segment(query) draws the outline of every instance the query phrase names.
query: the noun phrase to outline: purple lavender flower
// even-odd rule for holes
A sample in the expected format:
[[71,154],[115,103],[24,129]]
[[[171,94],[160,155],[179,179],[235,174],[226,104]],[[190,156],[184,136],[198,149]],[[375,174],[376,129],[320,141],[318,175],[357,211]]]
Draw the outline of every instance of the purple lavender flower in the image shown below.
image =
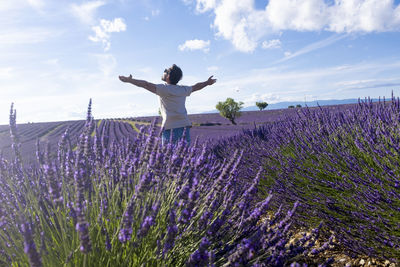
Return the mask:
[[176,215],[174,210],[172,208],[169,212],[168,221],[167,234],[163,249],[163,255],[165,255],[174,245],[175,239],[178,232],[178,228],[176,225]]
[[188,196],[190,192],[190,187],[187,185],[185,186],[181,189],[179,193],[178,198],[182,200],[187,200]]
[[135,193],[138,197],[143,193],[147,191],[148,191],[151,186],[151,182],[153,181],[154,173],[150,171],[148,172],[147,172],[141,176],[139,183],[136,187],[135,189]]
[[41,246],[40,247],[40,253],[41,255],[45,254],[47,255],[49,253],[46,248],[46,245],[45,234],[42,230],[40,233]]
[[77,207],[83,206],[85,199],[84,195],[85,189],[85,181],[87,177],[86,168],[86,164],[85,160],[82,155],[81,151],[78,151],[77,157],[76,159],[74,176],[75,184],[75,189],[76,199],[75,199]]
[[60,204],[63,202],[63,198],[60,191],[60,185],[58,181],[57,180],[58,175],[57,165],[50,161],[50,159],[46,159],[47,163],[42,165],[43,169],[44,169],[44,173],[49,186],[49,191],[51,198],[56,205]]
[[207,266],[209,263],[211,253],[207,251],[207,250],[210,245],[210,243],[207,238],[204,237],[201,241],[201,242],[198,249],[189,257],[189,259],[186,264],[187,267]]
[[192,202],[196,202],[197,200],[197,198],[198,200],[200,196],[200,192],[198,191],[190,191],[189,195],[188,196],[189,200]]
[[103,226],[101,232],[104,236],[105,234],[105,247],[107,251],[111,251],[112,247],[109,236],[107,229]]
[[314,248],[311,252],[312,255],[316,255],[328,249],[331,244],[332,244],[333,236],[331,236],[328,241],[327,241],[319,248]]
[[[61,172],[61,174],[64,176],[66,173],[66,165],[68,149],[70,148],[69,129],[69,127],[67,127],[67,128],[61,137],[61,138],[58,144],[57,157],[60,166]],[[39,163],[41,163],[39,155],[37,155]],[[39,148],[38,150],[38,154],[40,153]]]
[[237,245],[237,246],[234,252],[228,258],[228,265],[231,266],[247,266],[250,260],[251,261],[255,255],[254,246],[253,242],[249,239],[243,239],[241,243]]
[[235,150],[234,154],[226,164],[224,164],[224,168],[223,168],[221,173],[214,183],[213,188],[216,192],[218,192],[222,191],[223,187],[223,186],[226,182],[226,181],[232,173],[230,172],[233,172],[232,166],[237,166],[237,165],[240,160],[242,153],[239,154],[238,150]]
[[161,206],[161,202],[159,199],[153,206],[152,204],[152,208],[153,216],[156,217],[158,213]]
[[10,131],[10,135],[12,140],[12,147],[15,155],[15,159],[17,166],[20,166],[22,162],[22,157],[20,151],[20,146],[21,146],[19,137],[17,129],[16,118],[16,111],[13,107],[14,105],[12,102],[11,106],[9,118]]
[[84,195],[85,188],[86,170],[86,163],[83,157],[81,148],[77,153],[76,164],[74,176],[75,184],[75,211],[77,216],[77,220],[76,229],[78,232],[80,239],[81,245],[80,249],[83,253],[87,253],[91,251],[91,246],[89,232],[89,223],[86,221],[84,211],[86,207],[86,203]]
[[121,229],[119,233],[118,238],[121,243],[125,243],[129,241],[131,238],[133,230],[131,229],[130,229],[125,228]]
[[119,240],[121,243],[125,243],[131,239],[132,234],[133,230],[132,229],[133,219],[134,207],[135,207],[134,203],[135,199],[135,195],[133,195],[129,201],[123,216],[121,229],[119,233]]
[[241,216],[241,220],[244,221],[244,220],[249,214],[249,208],[253,199],[256,194],[258,190],[258,186],[260,179],[261,170],[259,170],[251,185],[244,193],[240,199],[240,202],[238,203],[237,216]]
[[208,211],[204,211],[199,220],[198,221],[198,228],[200,231],[204,230],[207,226],[208,225],[208,221],[211,219],[212,215],[213,214]]
[[32,229],[29,223],[27,222],[26,222],[21,225],[21,229],[23,233],[24,239],[24,251],[27,256],[28,256],[30,264],[33,267],[41,267],[42,265],[42,261],[40,256],[38,252],[37,253],[36,245],[33,239],[33,234]]
[[108,209],[108,190],[106,185],[104,183],[103,187],[103,191],[99,194],[101,195],[100,204],[100,212],[98,216],[98,221],[100,222],[107,213]]
[[69,208],[69,213],[68,213],[70,217],[70,219],[71,217],[75,226],[77,222],[77,214],[74,207],[74,203],[68,202],[67,203],[67,208]]
[[225,222],[225,220],[224,216],[219,216],[221,217],[216,218],[213,222],[209,227],[207,231],[208,236],[214,236]]
[[183,209],[181,213],[181,215],[179,219],[179,222],[185,224],[187,224],[189,222],[190,214],[191,214],[189,210],[187,209]]
[[36,145],[36,157],[37,161],[40,165],[43,164],[44,160],[44,157],[42,152],[40,148],[39,138],[38,140],[37,138]]
[[141,225],[140,229],[138,233],[138,238],[143,238],[148,232],[150,228],[154,223],[154,220],[152,216],[146,216]]
[[170,250],[173,248],[175,242],[175,238],[178,232],[178,227],[175,225],[171,225],[173,226],[168,226],[167,231],[167,237],[165,243],[164,242],[163,255],[164,255]]
[[91,245],[89,233],[89,223],[78,219],[78,223],[76,225],[76,229],[79,235],[80,241],[80,251],[86,254],[90,252],[92,248],[91,249]]
[[265,213],[269,206],[270,201],[272,197],[271,193],[261,204],[258,208],[257,206],[250,215],[250,216],[245,219],[244,224],[243,224],[245,229],[248,229],[254,227],[259,220],[261,215],[265,214]]

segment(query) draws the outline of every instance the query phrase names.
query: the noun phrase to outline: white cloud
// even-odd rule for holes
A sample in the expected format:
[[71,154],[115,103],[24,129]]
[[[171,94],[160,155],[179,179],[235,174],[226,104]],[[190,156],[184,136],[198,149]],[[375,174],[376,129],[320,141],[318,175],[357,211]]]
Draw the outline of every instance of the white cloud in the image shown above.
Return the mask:
[[216,34],[232,42],[232,43],[237,50],[245,52],[251,52],[255,50],[259,44],[260,39],[266,36],[277,33],[283,30],[308,31],[329,31],[337,33],[351,33],[358,32],[367,33],[371,32],[394,31],[400,30],[400,5],[395,6],[393,0],[337,0],[333,3],[329,3],[323,0],[270,0],[263,10],[255,9],[255,0],[196,0],[196,10],[200,12],[213,11],[215,16],[213,26],[217,30]]
[[110,33],[117,32],[125,31],[127,27],[122,18],[116,18],[112,21],[106,20],[101,18],[100,25],[92,27],[92,29],[95,33],[95,35],[93,36],[89,36],[89,40],[93,41],[94,42],[100,42],[104,45],[104,50],[107,51],[109,50],[111,45],[110,40]]
[[308,31],[321,30],[324,24],[325,17],[328,7],[323,0],[304,0],[300,1],[294,0],[271,0],[265,10],[266,20],[274,30],[291,30]]
[[55,58],[51,59],[48,59],[43,61],[44,64],[52,66],[57,66],[59,63],[59,59]]
[[72,4],[71,6],[71,10],[72,14],[82,21],[84,23],[89,25],[93,25],[95,21],[95,15],[98,8],[106,4],[105,1],[99,1],[101,0],[97,1],[94,1],[86,2],[80,5],[76,4]]
[[289,51],[285,51],[287,52],[284,52],[284,56],[286,60],[287,59],[293,54]]
[[2,29],[6,31],[0,33],[0,45],[11,45],[30,44],[43,42],[55,36],[54,34],[47,29],[37,28],[29,28],[27,27],[23,29],[12,29],[14,30],[6,29]]
[[[216,7],[217,0],[197,0],[196,9],[201,12],[205,12],[210,10]],[[186,2],[188,2],[188,0],[183,0]]]
[[143,67],[136,70],[144,74],[149,74],[153,72],[153,69],[150,67]]
[[[263,23],[263,16],[259,12],[254,10],[254,5],[253,0],[243,0],[239,1],[223,1],[218,4],[211,1],[203,1],[208,3],[207,8],[213,6],[215,17],[213,26],[218,30],[217,35],[229,40],[232,42],[236,49],[245,52],[252,52],[257,46],[257,42],[259,37],[259,22]],[[204,8],[198,11],[208,10]]]
[[398,90],[400,79],[396,76],[400,68],[400,61],[395,62],[361,62],[357,64],[342,66],[338,66],[323,68],[307,69],[291,71],[286,71],[284,67],[276,68],[259,69],[244,72],[239,75],[228,77],[224,77],[216,84],[218,91],[225,92],[235,87],[242,88],[246,88],[246,92],[239,92],[238,100],[251,102],[254,98],[249,97],[253,94],[259,94],[260,97],[264,95],[263,100],[272,102],[274,100],[267,98],[268,94],[278,95],[282,98],[278,101],[287,100],[302,100],[306,95],[308,100],[310,95],[318,99],[341,99],[370,96],[372,97],[385,96],[390,96],[392,90]]
[[352,80],[348,80],[337,82],[336,84],[342,91],[351,90],[362,90],[374,88],[391,87],[396,86],[394,87],[398,87],[400,84],[400,79],[398,78],[386,78],[382,79],[370,79]]
[[35,8],[40,9],[44,7],[45,5],[45,0],[27,0],[30,5]]
[[392,23],[394,24],[392,25],[396,25],[400,24],[400,5],[398,6],[397,7],[394,12],[394,18]]
[[183,44],[178,47],[180,51],[184,51],[187,50],[191,51],[196,50],[201,50],[204,52],[208,52],[209,50],[210,42],[209,40],[207,41],[196,39],[192,40],[188,40]]
[[193,3],[193,0],[181,0],[185,5],[189,5]]
[[281,48],[281,41],[278,39],[272,39],[274,40],[264,41],[263,40],[262,47],[264,49],[272,49]]
[[310,44],[303,48],[293,53],[291,52],[285,52],[284,55],[285,57],[280,60],[274,63],[280,63],[282,62],[293,58],[319,49],[330,45],[346,37],[348,35],[344,34],[335,34],[333,35],[320,41]]
[[252,94],[243,100],[243,101],[245,104],[245,106],[254,106],[256,101],[264,101],[268,103],[269,104],[285,101],[288,101],[288,99],[289,98],[285,97],[283,99],[282,94],[272,93],[265,93],[261,94],[259,93],[256,93]]
[[84,23],[88,25],[92,26],[92,30],[94,31],[94,35],[88,36],[89,40],[102,43],[105,51],[109,50],[111,45],[110,40],[111,36],[109,35],[114,32],[118,32],[125,31],[127,27],[123,19],[121,18],[116,18],[112,21],[104,19],[100,19],[99,25],[95,25],[96,21],[99,21],[96,17],[96,13],[98,9],[106,4],[106,1],[102,0],[97,0],[95,1],[90,1],[79,5],[77,4],[72,4],[70,9],[73,15],[74,15]]
[[393,0],[370,0],[366,1],[358,0],[340,0],[336,5],[331,7],[329,11],[329,20],[327,24],[327,28],[332,31],[339,32],[366,32],[398,30],[400,25],[395,23],[395,10],[393,4]]
[[110,76],[113,72],[115,69],[117,65],[117,61],[115,57],[113,55],[109,54],[100,54],[95,56],[97,59],[99,68],[102,73],[106,76]]
[[357,85],[364,84],[378,81],[375,79],[365,79],[363,80],[353,80],[337,82],[336,85],[340,86],[340,87],[344,86],[348,87],[346,86],[355,86]]
[[[11,102],[15,103],[18,115],[17,116],[18,123],[30,121],[52,121],[78,119],[84,119],[84,117],[71,117],[69,113],[72,111],[85,112],[89,98],[93,98],[94,105],[100,108],[94,108],[94,115],[96,118],[103,117],[119,117],[133,115],[139,112],[147,111],[152,108],[156,114],[157,108],[157,99],[151,94],[142,90],[133,90],[127,85],[125,85],[118,80],[117,75],[112,75],[115,70],[112,66],[116,63],[111,55],[92,55],[98,62],[98,68],[80,68],[76,66],[70,69],[49,67],[42,69],[39,63],[38,69],[24,68],[9,69],[5,66],[0,67],[0,111],[0,124],[6,124],[8,120],[9,108]],[[142,99],[139,104],[141,106],[136,110],[124,111],[122,114],[121,106],[132,103],[132,99]],[[109,113],[113,108],[116,112]],[[111,75],[105,75],[108,71]],[[8,78],[4,75],[12,75]],[[74,106],[79,107],[75,111]]]
[[219,70],[219,67],[217,66],[211,66],[207,68],[207,71],[210,72],[214,72]]
[[103,19],[101,21],[101,23],[100,23],[105,32],[110,32],[108,33],[114,32],[118,32],[125,31],[126,29],[126,25],[123,20],[122,18],[116,18],[112,21],[110,21]]
[[[159,14],[162,12],[158,9],[155,9],[151,11],[151,17],[155,17],[160,15]],[[150,19],[150,17],[149,16],[145,16],[144,19],[144,20],[149,21]]]
[[9,78],[13,76],[13,71],[15,70],[11,67],[7,67],[3,68],[0,68],[0,78]]
[[40,9],[44,7],[46,3],[46,1],[44,0],[3,0],[1,1],[0,2],[0,11],[7,11],[21,9],[29,7],[32,7],[36,9]]
[[4,11],[9,10],[15,8],[15,4],[14,1],[0,1],[0,11]]

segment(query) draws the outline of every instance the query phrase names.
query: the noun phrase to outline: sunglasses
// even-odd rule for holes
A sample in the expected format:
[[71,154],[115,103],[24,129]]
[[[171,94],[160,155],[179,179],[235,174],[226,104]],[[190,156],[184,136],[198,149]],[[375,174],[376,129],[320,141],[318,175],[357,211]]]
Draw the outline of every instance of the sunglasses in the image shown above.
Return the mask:
[[169,69],[165,69],[164,72],[165,73],[162,77],[162,80],[165,81],[166,81],[167,74],[168,76],[170,74],[170,70]]

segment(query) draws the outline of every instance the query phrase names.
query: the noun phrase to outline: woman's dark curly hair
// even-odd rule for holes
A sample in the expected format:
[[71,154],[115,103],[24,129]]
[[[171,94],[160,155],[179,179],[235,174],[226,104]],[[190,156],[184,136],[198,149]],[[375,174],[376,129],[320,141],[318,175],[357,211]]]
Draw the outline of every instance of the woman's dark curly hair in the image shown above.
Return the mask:
[[169,68],[164,70],[164,74],[162,78],[163,81],[166,81],[166,78],[169,73],[169,79],[171,84],[176,85],[182,78],[183,74],[181,69],[175,64],[174,64]]

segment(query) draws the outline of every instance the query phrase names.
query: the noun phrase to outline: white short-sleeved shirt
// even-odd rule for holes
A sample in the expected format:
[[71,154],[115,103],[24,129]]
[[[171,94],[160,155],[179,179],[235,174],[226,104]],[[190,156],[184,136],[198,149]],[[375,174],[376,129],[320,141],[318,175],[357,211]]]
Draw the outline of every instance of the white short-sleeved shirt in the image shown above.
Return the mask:
[[170,129],[191,126],[191,123],[188,117],[187,112],[185,105],[186,97],[190,95],[192,91],[192,86],[185,86],[166,84],[156,84],[156,93],[159,97],[161,114],[163,119],[162,124],[163,129]]

